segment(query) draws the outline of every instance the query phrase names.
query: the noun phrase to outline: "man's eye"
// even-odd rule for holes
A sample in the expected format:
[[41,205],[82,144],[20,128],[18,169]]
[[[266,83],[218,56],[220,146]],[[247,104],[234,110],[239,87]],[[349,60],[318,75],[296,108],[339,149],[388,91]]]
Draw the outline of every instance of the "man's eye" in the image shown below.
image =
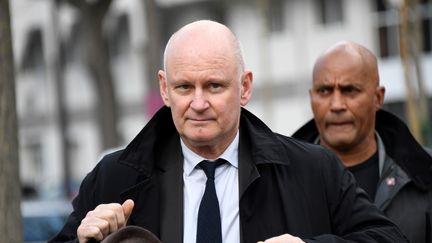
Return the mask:
[[355,89],[357,88],[350,86],[346,86],[348,87],[345,87],[341,89],[342,93],[352,93],[358,91],[358,89]]
[[342,88],[341,87],[341,92],[344,94],[354,94],[358,93],[362,91],[361,89],[355,86],[347,86]]
[[214,90],[218,90],[222,88],[222,85],[217,83],[211,83],[209,86],[210,89]]
[[190,85],[183,84],[185,85],[179,85],[178,84],[177,89],[183,90],[187,90],[190,89]]
[[317,93],[322,94],[329,94],[331,91],[331,89],[327,87],[321,87],[317,89]]

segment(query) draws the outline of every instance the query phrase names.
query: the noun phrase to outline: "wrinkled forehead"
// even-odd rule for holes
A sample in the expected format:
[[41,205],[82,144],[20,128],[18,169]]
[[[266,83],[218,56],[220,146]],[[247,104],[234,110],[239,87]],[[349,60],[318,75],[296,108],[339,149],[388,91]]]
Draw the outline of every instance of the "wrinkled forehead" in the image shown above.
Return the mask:
[[217,73],[224,76],[229,75],[237,75],[238,66],[235,61],[235,57],[233,52],[229,45],[227,45],[221,42],[213,43],[209,41],[205,41],[201,38],[200,40],[194,39],[189,42],[185,40],[184,42],[177,41],[171,45],[172,50],[168,53],[166,63],[166,71],[168,76],[172,78],[177,77],[182,74],[208,75],[211,73]]
[[193,38],[196,36],[193,35],[189,36],[183,36],[172,41],[167,52],[166,58],[168,63],[172,60],[183,59],[187,58],[192,59],[199,59],[208,58],[208,59],[221,57],[230,58],[234,57],[233,51],[231,45],[224,39],[216,40],[219,38],[207,38],[204,36],[200,36]]
[[315,72],[320,72],[324,71],[337,73],[347,69],[364,69],[365,67],[364,62],[360,54],[352,51],[340,50],[335,50],[324,55],[319,58],[315,66]]
[[167,55],[167,61],[169,62],[175,60],[183,59],[198,60],[204,61],[205,60],[211,61],[211,59],[225,58],[228,59],[233,57],[232,50],[231,52],[229,46],[225,45],[221,42],[215,43],[210,42],[212,41],[198,40],[192,40],[189,42],[182,42],[184,43],[178,42],[172,44],[170,50]]
[[189,47],[187,48],[179,49],[179,51],[172,52],[169,58],[167,59],[166,68],[167,75],[171,78],[176,79],[180,79],[188,77],[200,77],[208,79],[212,76],[225,77],[233,75],[236,76],[237,67],[233,61],[233,57],[229,55],[229,52],[217,49]]
[[347,83],[350,82],[360,83],[364,82],[365,83],[371,79],[370,73],[362,58],[357,55],[347,55],[344,53],[337,52],[324,56],[319,60],[315,66],[313,74],[313,83],[329,82],[333,82],[335,81]]

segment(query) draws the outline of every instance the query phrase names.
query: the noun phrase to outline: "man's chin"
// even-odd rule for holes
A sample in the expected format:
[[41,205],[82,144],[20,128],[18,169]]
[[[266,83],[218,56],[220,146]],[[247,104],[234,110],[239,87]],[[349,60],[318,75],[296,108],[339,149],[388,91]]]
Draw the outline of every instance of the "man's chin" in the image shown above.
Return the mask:
[[349,138],[345,137],[331,137],[331,139],[328,139],[326,142],[327,147],[331,147],[329,148],[334,149],[341,151],[345,151],[350,149],[352,145],[353,140]]
[[336,150],[339,151],[343,152],[347,152],[351,150],[352,148],[352,143],[348,142],[340,142],[338,143],[333,143],[331,147]]
[[214,138],[210,136],[205,136],[202,135],[198,136],[190,136],[188,139],[189,143],[193,146],[195,147],[210,146],[213,142],[214,144]]

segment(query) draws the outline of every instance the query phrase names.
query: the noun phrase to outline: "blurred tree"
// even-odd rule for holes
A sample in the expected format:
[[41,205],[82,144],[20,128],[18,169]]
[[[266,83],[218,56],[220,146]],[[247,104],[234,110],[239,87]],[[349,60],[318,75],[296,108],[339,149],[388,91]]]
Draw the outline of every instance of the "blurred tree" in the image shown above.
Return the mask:
[[162,15],[161,10],[157,5],[156,0],[145,0],[143,6],[145,11],[146,19],[145,17],[147,28],[147,35],[148,39],[144,54],[146,58],[146,63],[147,74],[146,81],[148,85],[149,89],[149,93],[146,100],[147,106],[147,114],[150,118],[163,104],[161,97],[160,99],[159,88],[159,84],[158,80],[157,73],[161,66],[162,62],[161,54],[162,48],[161,41],[162,43],[161,22],[160,16]]
[[53,55],[50,64],[53,68],[55,81],[57,106],[58,126],[60,133],[60,141],[61,145],[60,147],[63,164],[63,189],[65,197],[69,197],[73,196],[71,168],[71,159],[70,142],[68,138],[67,132],[69,125],[69,115],[67,111],[64,74],[64,69],[65,57],[61,42],[59,22],[60,23],[59,2],[54,0],[51,12],[51,19],[53,30],[53,35],[55,39],[53,43],[52,50]]
[[9,4],[8,0],[0,0],[0,216],[0,233],[2,242],[22,242],[22,228],[20,206],[20,188],[18,150],[17,127],[17,121],[15,99],[14,74],[14,69],[11,36],[10,21]]
[[118,109],[114,87],[113,77],[110,68],[110,62],[107,38],[103,35],[103,20],[110,7],[112,0],[95,0],[91,1],[85,0],[57,0],[55,1],[66,2],[73,6],[78,10],[80,19],[80,37],[84,60],[88,71],[95,83],[95,89],[97,93],[97,103],[96,107],[102,145],[102,149],[108,149],[119,145],[119,133],[117,129],[118,117]]
[[400,33],[400,54],[404,72],[405,81],[408,122],[415,138],[422,144],[428,146],[432,146],[432,130],[430,120],[429,110],[426,91],[423,74],[422,72],[421,53],[423,46],[421,32],[422,28],[421,27],[422,21],[420,12],[421,10],[419,0],[402,0],[397,2],[396,0],[401,20]]

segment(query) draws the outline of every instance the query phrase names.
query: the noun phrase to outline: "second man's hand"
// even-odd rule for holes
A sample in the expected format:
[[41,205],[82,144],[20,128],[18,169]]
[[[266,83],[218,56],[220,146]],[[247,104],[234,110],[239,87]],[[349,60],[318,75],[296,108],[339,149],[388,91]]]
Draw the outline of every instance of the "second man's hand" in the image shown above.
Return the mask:
[[126,225],[128,219],[132,212],[134,206],[134,202],[129,199],[122,204],[117,203],[103,204],[98,205],[94,210],[88,212],[85,218],[82,220],[80,225],[77,230],[77,235],[80,243],[90,242],[93,239],[99,241],[101,241],[110,234],[118,230]]

